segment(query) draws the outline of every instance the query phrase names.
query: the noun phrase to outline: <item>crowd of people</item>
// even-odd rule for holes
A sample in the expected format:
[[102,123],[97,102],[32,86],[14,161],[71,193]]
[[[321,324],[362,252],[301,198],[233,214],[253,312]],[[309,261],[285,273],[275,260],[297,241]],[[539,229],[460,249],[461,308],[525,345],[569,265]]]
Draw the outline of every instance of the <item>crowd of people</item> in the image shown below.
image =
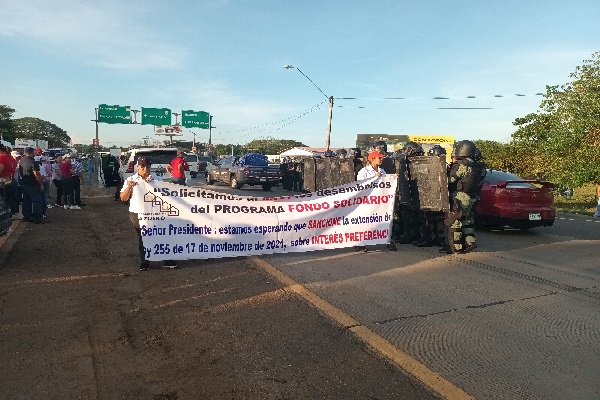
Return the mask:
[[[94,162],[91,157],[84,159],[86,166],[73,154],[58,155],[52,162],[48,153],[41,148],[25,147],[22,154],[18,151],[4,145],[0,144],[0,177],[3,197],[9,208],[12,219],[20,219],[25,222],[32,222],[38,224],[47,223],[47,210],[54,207],[59,207],[70,210],[80,210],[84,205],[81,198],[81,187],[84,183],[84,176],[87,169],[88,183],[92,184],[94,169]],[[52,184],[56,189],[56,199],[52,201],[51,190]]]

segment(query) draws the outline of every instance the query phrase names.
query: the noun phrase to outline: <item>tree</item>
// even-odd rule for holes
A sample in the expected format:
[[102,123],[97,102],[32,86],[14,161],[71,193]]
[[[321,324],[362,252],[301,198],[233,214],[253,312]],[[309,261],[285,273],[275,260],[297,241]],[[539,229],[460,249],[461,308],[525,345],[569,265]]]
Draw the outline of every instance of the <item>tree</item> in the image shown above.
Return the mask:
[[42,120],[38,118],[27,117],[14,120],[16,137],[30,139],[38,139],[47,140],[49,147],[65,147],[70,143],[71,139],[67,134],[67,132],[55,125],[47,121]]
[[5,105],[0,105],[0,137],[6,141],[13,142],[16,137],[15,131],[14,122],[12,118],[15,110]]
[[292,140],[280,140],[272,138],[262,139],[254,140],[248,143],[244,147],[249,151],[258,152],[264,154],[279,154],[288,149],[295,147],[305,147],[305,145],[300,142]]
[[544,98],[537,113],[529,114],[522,118],[518,118],[512,123],[519,128],[513,135],[513,143],[522,155],[534,155],[537,160],[530,168],[538,168],[541,175],[563,185],[577,187],[589,182],[600,183],[600,52],[595,52],[590,60],[584,60],[584,65],[576,67],[574,72],[568,76],[573,80],[561,86],[547,86]]
[[477,140],[473,142],[481,152],[486,165],[489,168],[499,170],[508,170],[510,171],[514,169],[512,155],[510,149],[510,144],[507,144],[495,141],[487,140]]

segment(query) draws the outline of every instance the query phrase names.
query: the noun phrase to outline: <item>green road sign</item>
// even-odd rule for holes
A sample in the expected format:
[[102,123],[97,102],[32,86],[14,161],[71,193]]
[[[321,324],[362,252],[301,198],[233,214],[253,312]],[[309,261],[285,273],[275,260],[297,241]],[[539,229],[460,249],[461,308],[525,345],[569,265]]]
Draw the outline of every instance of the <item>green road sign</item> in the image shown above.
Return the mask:
[[152,125],[171,125],[171,110],[166,108],[146,108],[142,107],[141,109],[142,117],[141,124]]
[[210,123],[210,116],[208,112],[201,111],[183,110],[182,113],[182,126],[190,128],[196,128],[209,129]]
[[130,106],[109,105],[103,104],[98,105],[98,116],[97,120],[99,123],[120,124],[131,124],[131,117]]

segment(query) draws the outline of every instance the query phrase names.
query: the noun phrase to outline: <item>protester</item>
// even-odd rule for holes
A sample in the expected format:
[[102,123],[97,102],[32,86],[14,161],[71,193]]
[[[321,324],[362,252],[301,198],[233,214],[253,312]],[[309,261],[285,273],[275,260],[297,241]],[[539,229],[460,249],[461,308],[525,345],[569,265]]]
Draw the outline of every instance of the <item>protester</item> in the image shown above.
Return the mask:
[[87,165],[86,169],[87,173],[87,182],[88,186],[89,186],[93,185],[94,181],[95,162],[93,157],[94,156],[90,155],[87,161]]
[[50,190],[52,179],[52,173],[53,173],[51,164],[48,156],[43,155],[41,158],[41,162],[40,171],[44,179],[44,192],[47,208],[54,208],[50,202]]
[[34,150],[31,146],[24,149],[24,155],[19,162],[18,166],[19,180],[20,185],[23,195],[23,203],[22,207],[23,217],[23,221],[27,222],[44,223],[43,216],[43,178],[40,172],[40,168],[39,163],[34,160]]
[[367,165],[360,170],[357,175],[357,181],[368,179],[377,176],[383,176],[387,173],[380,167],[383,159],[386,156],[378,151],[373,151],[369,153]]
[[70,154],[65,154],[62,161],[59,166],[59,172],[61,176],[61,182],[63,190],[62,204],[65,209],[73,209],[78,210],[81,208],[74,204],[74,187],[73,178],[74,172],[72,168]]
[[74,197],[73,204],[78,207],[85,206],[81,201],[81,186],[83,183],[84,169],[83,165],[79,162],[74,153],[71,156],[71,164],[73,172],[73,179]]
[[[385,176],[386,172],[380,167],[383,159],[385,155],[376,150],[369,153],[367,165],[360,170],[357,175],[357,180],[359,181],[369,179],[377,176],[378,177]],[[364,246],[355,246],[355,250],[361,252],[367,252],[367,248]],[[395,248],[390,248],[390,250],[395,250]]]
[[55,160],[54,164],[52,164],[52,182],[54,183],[57,192],[56,197],[56,202],[55,207],[61,207],[62,205],[63,188],[62,183],[62,179],[59,168],[62,162],[63,158],[62,156],[57,156]]
[[33,160],[38,163],[40,167],[40,174],[42,177],[42,214],[43,218],[47,218],[48,201],[48,197],[46,191],[46,180],[47,172],[46,168],[42,165],[42,156],[36,155]]
[[[142,211],[139,208],[136,192],[132,189],[140,182],[148,182],[153,180],[158,181],[162,179],[150,171],[151,165],[151,160],[147,157],[139,157],[136,162],[137,172],[126,179],[120,192],[120,200],[124,202],[129,202],[129,217],[138,236],[138,248],[141,262],[139,267],[140,271],[147,271],[151,265],[145,256],[145,248],[143,243],[138,214]],[[169,260],[163,262],[163,267],[174,268],[178,267],[176,261]]]
[[11,203],[13,187],[12,181],[13,167],[13,160],[7,149],[4,145],[0,143],[0,182],[4,188],[3,193],[4,199],[9,207]]
[[185,170],[189,170],[189,166],[185,160],[185,154],[183,151],[179,150],[176,157],[166,166],[166,170],[171,174],[172,178],[171,182],[177,184],[186,186]]
[[11,209],[12,219],[23,219],[23,214],[19,212],[19,208],[22,200],[22,194],[19,179],[18,164],[21,158],[21,154],[16,151],[11,151],[12,163],[12,191],[10,207]]

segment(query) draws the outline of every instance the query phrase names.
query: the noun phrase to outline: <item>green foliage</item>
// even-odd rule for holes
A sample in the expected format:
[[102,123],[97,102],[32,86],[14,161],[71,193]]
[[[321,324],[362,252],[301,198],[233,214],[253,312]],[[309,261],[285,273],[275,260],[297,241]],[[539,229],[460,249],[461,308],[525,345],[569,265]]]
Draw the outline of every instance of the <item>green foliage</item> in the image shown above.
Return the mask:
[[42,120],[38,118],[27,117],[14,120],[15,131],[18,138],[37,139],[47,140],[50,147],[63,147],[68,145],[71,140],[66,131],[47,121]]
[[514,170],[512,155],[510,148],[510,144],[506,144],[495,141],[487,140],[477,140],[473,142],[481,152],[485,163],[488,168],[499,170]]
[[14,122],[12,118],[15,110],[5,105],[0,105],[0,136],[5,140],[10,142],[14,142],[14,139],[17,137],[14,130]]
[[522,118],[517,118],[513,123],[518,128],[511,138],[516,149],[515,154],[530,155],[532,160],[523,160],[522,168],[530,172],[536,172],[540,175],[564,186],[577,187],[589,182],[600,183],[600,51],[593,54],[592,59],[584,61],[584,65],[576,67],[574,72],[568,76],[573,80],[561,86],[547,86],[546,94],[537,113],[529,114]]
[[264,154],[279,154],[291,148],[296,147],[304,147],[305,145],[299,142],[292,140],[279,140],[272,138],[268,138],[264,139],[254,140],[248,143],[244,147],[250,152],[256,152]]

